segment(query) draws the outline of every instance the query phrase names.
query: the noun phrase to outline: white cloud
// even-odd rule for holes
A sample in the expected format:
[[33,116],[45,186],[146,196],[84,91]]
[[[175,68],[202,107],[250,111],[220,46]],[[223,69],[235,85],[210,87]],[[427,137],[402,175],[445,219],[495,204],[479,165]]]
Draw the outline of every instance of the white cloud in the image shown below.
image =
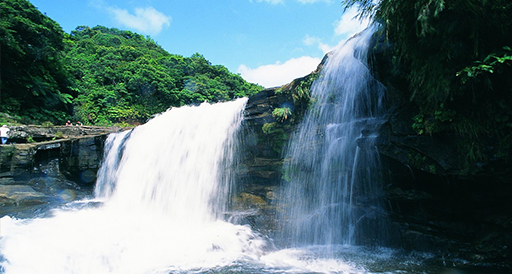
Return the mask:
[[164,26],[170,26],[171,21],[171,17],[165,15],[152,7],[142,8],[135,8],[135,14],[131,14],[126,10],[117,8],[109,7],[108,10],[114,17],[116,21],[123,25],[133,29],[140,32],[150,34],[157,34],[161,31]]
[[311,36],[310,37],[307,33],[304,39],[303,38],[303,43],[307,46],[317,46],[324,54],[333,50],[336,47],[331,46],[327,44],[323,43],[321,39],[317,37]]
[[350,37],[357,33],[362,31],[367,27],[369,23],[369,19],[365,18],[362,20],[355,18],[357,15],[357,7],[352,7],[343,14],[340,20],[335,23],[335,35],[345,35]]
[[318,48],[325,54],[331,51],[337,47],[338,46],[330,46],[330,45],[319,42],[318,47]]
[[[362,20],[355,18],[357,15],[357,8],[351,8],[345,12],[339,20],[334,23],[335,27],[334,32],[335,36],[343,36],[341,41],[336,45],[332,46],[328,44],[322,42],[322,39],[317,37],[306,34],[303,40],[304,45],[309,46],[315,46],[319,49],[325,54],[333,50],[346,41],[346,39],[351,37],[357,33],[361,32],[368,26],[370,21],[367,18]],[[298,0],[301,1],[309,1],[307,0]]]
[[260,66],[254,69],[248,67],[244,65],[240,65],[237,71],[246,81],[259,84],[265,87],[271,87],[280,86],[288,83],[297,78],[305,76],[314,71],[321,61],[321,59],[307,56],[304,56],[299,58],[293,58],[283,63],[278,62],[274,64]]
[[307,33],[306,36],[303,40],[304,44],[308,46],[310,46],[315,45],[315,44],[320,42],[321,40],[320,38],[312,36],[309,36]]

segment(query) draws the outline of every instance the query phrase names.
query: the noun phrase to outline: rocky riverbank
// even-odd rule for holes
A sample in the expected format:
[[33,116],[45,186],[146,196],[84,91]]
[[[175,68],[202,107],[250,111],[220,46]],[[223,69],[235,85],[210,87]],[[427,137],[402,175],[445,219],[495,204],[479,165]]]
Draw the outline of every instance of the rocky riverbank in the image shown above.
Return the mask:
[[104,142],[109,133],[121,131],[121,128],[107,127],[77,127],[73,126],[47,127],[23,125],[10,127],[8,144],[0,145],[0,215],[21,211],[34,206],[40,206],[71,201],[89,194],[96,179],[96,174],[102,159]]

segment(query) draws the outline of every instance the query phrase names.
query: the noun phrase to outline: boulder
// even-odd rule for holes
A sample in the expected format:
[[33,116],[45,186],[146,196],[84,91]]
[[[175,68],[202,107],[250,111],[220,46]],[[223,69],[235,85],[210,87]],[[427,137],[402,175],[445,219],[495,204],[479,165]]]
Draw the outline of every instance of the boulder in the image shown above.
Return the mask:
[[13,206],[25,206],[43,204],[48,202],[49,197],[43,193],[35,191],[32,187],[25,185],[0,185],[0,205],[4,206],[8,205]]

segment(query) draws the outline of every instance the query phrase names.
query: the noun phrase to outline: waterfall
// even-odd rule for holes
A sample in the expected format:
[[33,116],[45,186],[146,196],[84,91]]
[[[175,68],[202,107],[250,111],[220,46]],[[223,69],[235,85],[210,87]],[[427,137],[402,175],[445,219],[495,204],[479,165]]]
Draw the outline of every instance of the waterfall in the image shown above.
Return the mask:
[[[204,104],[199,107],[188,106],[173,109],[153,119],[145,125],[135,128],[129,135],[129,140],[125,143],[126,133],[115,135],[106,144],[116,143],[115,147],[106,151],[105,159],[106,164],[99,170],[96,195],[109,195],[110,203],[116,204],[122,207],[146,207],[153,212],[158,211],[177,221],[184,222],[209,222],[219,219],[224,212],[231,187],[237,131],[242,121],[242,113],[246,98],[238,101],[221,104]],[[114,188],[108,184],[115,181],[115,191],[108,190]],[[117,156],[122,145],[122,159]]]
[[384,87],[372,77],[367,60],[369,43],[376,27],[370,27],[338,48],[329,55],[320,76],[313,84],[311,90],[312,103],[298,129],[292,135],[285,157],[286,163],[284,169],[285,180],[280,205],[284,210],[280,215],[284,228],[282,238],[292,246],[345,244],[354,245],[382,243],[386,239],[385,213],[382,203],[381,179],[382,175],[378,154],[373,143],[376,137],[375,132],[382,122],[383,109]]
[[105,159],[99,172],[96,193],[97,199],[70,204],[64,209],[54,210],[51,217],[20,220],[7,217],[2,218],[2,239],[0,243],[0,271],[8,274],[27,273],[164,273],[199,270],[225,266],[244,259],[257,258],[261,255],[265,242],[248,227],[226,223],[224,216],[233,178],[237,133],[247,99],[239,99],[232,102],[173,108],[131,131],[111,135],[106,143]]
[[97,180],[95,188],[95,197],[102,199],[106,199],[110,198],[114,189],[117,178],[116,174],[119,167],[119,163],[125,146],[125,143],[131,132],[132,131],[124,131],[120,133],[113,133],[108,136],[105,142],[103,159],[97,175]]

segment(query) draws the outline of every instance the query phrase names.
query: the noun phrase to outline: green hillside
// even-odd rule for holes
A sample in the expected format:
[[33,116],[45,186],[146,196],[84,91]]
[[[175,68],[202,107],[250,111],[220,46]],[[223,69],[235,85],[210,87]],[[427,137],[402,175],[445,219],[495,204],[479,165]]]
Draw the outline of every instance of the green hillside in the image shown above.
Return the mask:
[[252,95],[263,89],[261,86],[248,83],[239,76],[228,71],[224,66],[211,64],[205,57],[198,53],[188,57],[168,53],[150,38],[132,32],[98,26],[94,27],[80,26],[68,34],[54,21],[39,12],[32,4],[24,0],[7,0],[0,3],[1,86],[0,111],[23,123],[40,123],[46,121],[54,123],[63,123],[68,119],[94,125],[135,124],[143,122],[152,115],[163,111],[170,107],[205,102],[214,102],[230,100],[234,98]]

